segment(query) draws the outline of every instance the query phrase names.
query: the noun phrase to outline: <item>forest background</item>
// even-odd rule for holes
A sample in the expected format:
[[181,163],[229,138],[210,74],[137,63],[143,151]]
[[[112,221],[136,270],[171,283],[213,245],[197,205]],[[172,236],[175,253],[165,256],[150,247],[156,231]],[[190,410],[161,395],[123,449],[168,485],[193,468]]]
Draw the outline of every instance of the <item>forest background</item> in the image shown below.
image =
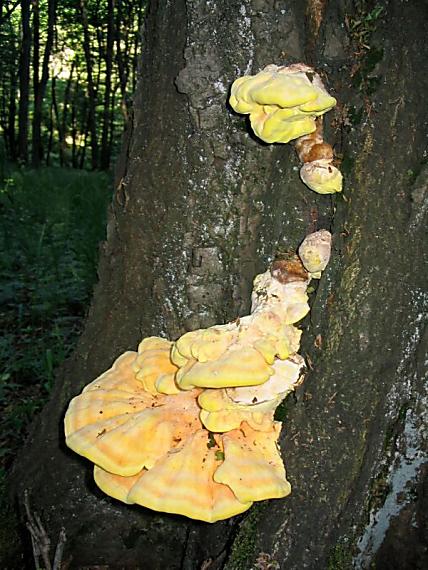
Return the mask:
[[79,335],[96,278],[99,242],[104,239],[107,210],[112,191],[111,168],[120,149],[124,129],[132,112],[132,94],[135,90],[144,0],[6,0],[0,2],[0,295],[2,333],[0,344],[0,500],[4,508],[6,500],[4,490],[6,475],[34,417],[46,400],[52,388],[56,368],[71,352]]

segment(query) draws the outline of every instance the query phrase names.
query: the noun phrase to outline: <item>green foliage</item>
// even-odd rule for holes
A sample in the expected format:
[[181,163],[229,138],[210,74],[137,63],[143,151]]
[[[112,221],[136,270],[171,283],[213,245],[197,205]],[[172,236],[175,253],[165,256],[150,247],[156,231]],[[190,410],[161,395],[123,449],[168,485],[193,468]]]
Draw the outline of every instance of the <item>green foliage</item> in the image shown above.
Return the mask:
[[327,570],[352,570],[352,549],[349,543],[345,540],[337,543],[335,547],[332,549],[327,565]]
[[231,552],[225,566],[225,570],[246,570],[251,567],[251,560],[255,557],[256,549],[257,526],[260,519],[260,516],[266,505],[259,503],[255,503],[251,508],[249,512],[241,523],[233,542]]
[[52,387],[56,368],[70,353],[80,331],[95,280],[99,241],[104,238],[107,205],[110,199],[110,180],[106,174],[50,168],[36,171],[16,171],[0,186],[0,303],[2,307],[2,336],[0,340],[0,467],[8,465],[35,413],[39,410]]
[[[99,156],[91,157],[102,152],[114,158],[120,149],[121,135],[131,108],[131,100],[135,89],[140,48],[140,33],[146,0],[121,0],[111,3],[94,0],[64,0],[55,3],[55,15],[51,23],[48,16],[50,2],[46,0],[33,0],[30,12],[30,71],[26,82],[29,93],[27,120],[22,122],[18,115],[21,93],[20,82],[25,76],[22,58],[23,49],[22,3],[0,3],[0,50],[2,54],[0,69],[0,127],[9,160],[27,162],[18,143],[19,135],[28,127],[25,138],[30,152],[42,159],[41,163],[84,168],[91,166],[106,168]],[[49,32],[54,39],[49,52],[48,80],[45,88],[40,112],[36,111],[35,99],[43,72],[43,63]],[[36,115],[41,117],[41,140],[36,143],[40,148],[36,150],[31,148],[32,137],[36,131],[34,121]],[[93,142],[90,126],[90,108],[94,109],[96,132]],[[89,58],[85,54],[85,28],[87,29]],[[92,94],[88,88],[88,79],[91,74],[93,82]],[[34,65],[34,55],[39,51],[38,64]],[[39,14],[39,26],[35,15]]]
[[369,96],[373,94],[379,86],[381,78],[373,74],[378,63],[382,60],[384,53],[383,48],[378,48],[373,45],[373,35],[379,25],[381,18],[385,16],[385,7],[377,3],[373,8],[369,8],[366,1],[360,1],[357,5],[357,14],[353,17],[347,17],[345,21],[354,49],[354,55],[356,62],[352,71],[352,80],[353,86],[361,91],[364,95]]
[[356,40],[363,46],[365,45],[367,49],[371,49],[368,45],[370,36],[375,30],[378,24],[379,19],[385,14],[385,9],[381,4],[377,3],[371,10],[367,8],[367,2],[363,0],[358,3],[357,14],[354,18],[350,19],[348,27]]

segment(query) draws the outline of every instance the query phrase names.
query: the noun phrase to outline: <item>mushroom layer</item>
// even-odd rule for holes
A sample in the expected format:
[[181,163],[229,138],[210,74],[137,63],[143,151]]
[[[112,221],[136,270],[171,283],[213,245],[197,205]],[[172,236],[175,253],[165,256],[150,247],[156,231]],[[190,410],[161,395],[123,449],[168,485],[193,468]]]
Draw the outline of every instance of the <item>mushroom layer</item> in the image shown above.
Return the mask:
[[323,115],[336,105],[336,100],[328,94],[320,77],[313,68],[303,64],[296,64],[288,66],[278,66],[271,64],[254,76],[246,76],[236,79],[231,88],[230,104],[237,113],[249,114],[252,130],[262,141],[269,143],[285,143],[296,139],[296,149],[300,160],[303,164],[300,173],[302,181],[316,193],[329,194],[342,191],[342,175],[333,162],[333,148],[323,140]]
[[[251,314],[234,322],[188,333],[173,343],[156,337],[145,338],[140,344],[137,352],[127,352],[118,358],[110,369],[88,385],[70,404],[65,417],[66,442],[69,447],[95,464],[94,477],[98,486],[110,496],[129,504],[134,503],[156,510],[212,522],[233,516],[248,509],[254,501],[283,497],[291,493],[277,445],[281,424],[274,420],[274,411],[287,394],[301,382],[304,360],[298,353],[301,332],[294,326],[309,310],[306,290],[314,268],[307,262],[306,270],[297,256],[275,262],[269,270],[254,279]],[[314,237],[310,258],[325,256],[326,241]],[[323,263],[316,265],[317,272],[322,270]]]
[[270,65],[254,76],[245,76],[235,80],[232,86],[230,100],[231,107],[238,113],[249,114],[252,128],[256,135],[267,143],[279,142],[284,143],[315,131],[315,118],[323,114],[335,106],[336,100],[327,93],[320,79],[311,67],[300,64],[296,64],[288,67],[281,67],[274,65]]

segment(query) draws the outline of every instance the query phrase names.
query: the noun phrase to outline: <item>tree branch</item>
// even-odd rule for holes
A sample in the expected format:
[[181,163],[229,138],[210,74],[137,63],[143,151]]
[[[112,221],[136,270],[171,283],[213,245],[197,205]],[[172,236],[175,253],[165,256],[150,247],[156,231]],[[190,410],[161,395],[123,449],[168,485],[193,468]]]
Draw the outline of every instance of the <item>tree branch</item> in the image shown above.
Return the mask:
[[11,15],[18,6],[20,2],[20,0],[17,0],[14,5],[10,7],[8,11],[3,15],[0,14],[0,25]]
[[53,566],[50,561],[50,550],[51,542],[38,514],[32,512],[30,507],[28,490],[25,490],[23,503],[25,508],[27,519],[26,526],[30,533],[31,537],[34,560],[36,569],[40,567],[40,558],[42,559],[45,570],[60,570],[61,566],[65,543],[66,543],[66,535],[64,527],[61,529],[57,545],[55,551]]

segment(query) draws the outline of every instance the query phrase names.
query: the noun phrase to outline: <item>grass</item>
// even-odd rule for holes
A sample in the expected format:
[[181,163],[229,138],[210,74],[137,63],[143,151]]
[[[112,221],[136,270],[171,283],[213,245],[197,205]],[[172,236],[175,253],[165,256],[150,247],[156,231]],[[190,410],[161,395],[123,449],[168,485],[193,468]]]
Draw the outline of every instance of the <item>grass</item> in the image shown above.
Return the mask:
[[95,281],[99,242],[104,239],[107,206],[111,198],[111,183],[108,175],[56,168],[47,168],[36,171],[20,170],[12,172],[0,185],[0,298],[2,335],[0,339],[0,483],[4,476],[25,435],[31,420],[46,400],[53,385],[56,369],[71,352],[80,333]]

